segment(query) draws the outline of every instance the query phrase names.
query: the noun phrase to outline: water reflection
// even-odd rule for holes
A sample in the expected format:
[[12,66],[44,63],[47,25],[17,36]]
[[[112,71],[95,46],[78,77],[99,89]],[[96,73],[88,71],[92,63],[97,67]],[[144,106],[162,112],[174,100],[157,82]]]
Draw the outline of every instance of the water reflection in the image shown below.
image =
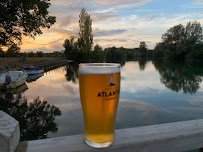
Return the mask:
[[161,77],[160,80],[165,86],[173,91],[178,92],[182,90],[183,92],[187,94],[188,93],[193,94],[197,92],[197,91],[200,87],[200,83],[202,82],[203,70],[203,65],[200,61],[200,63],[196,63],[190,64],[192,63],[174,62],[165,61],[161,60],[163,61],[155,61],[153,62],[156,69],[158,70]]
[[28,89],[28,87],[26,83],[22,84],[24,85],[19,86],[16,88],[8,88],[10,89],[4,88],[0,89],[0,96],[4,95],[5,94],[9,94],[13,95],[14,94],[18,94],[24,92]]
[[[28,104],[27,99],[19,94],[15,96],[9,93],[6,93],[5,96],[1,94],[0,101],[0,110],[1,110],[7,113],[19,121],[20,127],[20,136],[21,141],[26,140],[30,140],[47,138],[47,133],[50,132],[56,132],[58,128],[57,129],[57,125],[54,121],[56,116],[61,115],[61,111],[56,106],[52,106],[45,101],[41,101],[38,96],[33,102]],[[12,98],[7,97],[12,95]]]
[[140,71],[141,69],[143,71],[145,69],[147,61],[147,58],[146,57],[142,57],[144,58],[141,58],[138,60],[139,64]]
[[[121,69],[121,74],[122,78],[121,83],[120,101],[118,107],[116,126],[118,129],[125,128],[162,123],[186,120],[203,118],[203,86],[202,79],[203,73],[201,64],[192,65],[184,63],[181,64],[154,61],[154,65],[146,60],[140,60],[138,61],[130,61],[124,63]],[[16,97],[12,93],[4,92],[1,100],[6,98],[8,101],[0,102],[0,110],[3,106],[5,112],[6,110],[12,114],[18,116],[20,121],[23,125],[23,130],[30,132],[26,134],[24,133],[22,138],[27,140],[31,139],[30,136],[36,137],[34,139],[49,137],[56,137],[83,133],[83,118],[79,92],[78,69],[78,64],[71,63],[65,66],[50,71],[42,77],[30,83],[27,83],[28,89],[22,92],[22,96],[25,96],[27,100],[25,105],[22,98],[20,103],[16,102]],[[40,104],[34,103],[33,99],[39,96],[44,100],[48,101],[46,105],[50,104],[60,108],[61,117],[57,117],[52,110],[46,111],[45,105],[43,110],[39,108],[43,106],[42,99]],[[192,85],[196,84],[201,89],[196,89],[196,93],[191,95],[188,91],[194,91],[195,89],[187,89]],[[175,88],[167,84],[173,84],[178,86],[178,93],[176,93]],[[188,94],[182,93],[180,88],[182,87],[186,88]],[[44,124],[43,126],[35,115],[38,115]],[[29,128],[31,122],[33,122],[32,127]],[[52,120],[52,125],[48,123]],[[58,132],[54,132],[56,127]],[[171,91],[171,87],[175,91]],[[28,129],[24,129],[27,125]],[[53,130],[49,128],[53,126]],[[31,104],[34,104],[31,109]],[[48,128],[47,123],[50,125]],[[166,83],[168,87],[165,87]],[[179,85],[175,83],[180,83]]]
[[[76,79],[78,79],[79,75],[79,64],[72,62],[68,64],[65,66],[66,75],[65,73],[65,76],[67,81],[73,81],[71,82],[76,83]],[[147,58],[142,58],[138,60],[140,70],[144,70],[147,62]],[[121,68],[122,67],[124,66],[126,61],[124,60],[120,60],[122,61],[116,61],[121,64]]]
[[122,128],[126,128],[142,126],[149,125],[164,123],[179,121],[187,120],[188,118],[183,115],[179,114],[178,116],[176,113],[166,109],[160,108],[150,103],[147,103],[143,101],[139,101],[134,99],[120,99],[119,101],[119,105],[116,120],[116,128],[120,129]]
[[79,65],[73,62],[69,63],[68,66],[67,64],[65,68],[66,72],[66,76],[65,74],[66,78],[67,81],[71,81],[75,83],[76,83],[76,78],[80,77],[79,76],[79,72],[78,74],[79,70]]

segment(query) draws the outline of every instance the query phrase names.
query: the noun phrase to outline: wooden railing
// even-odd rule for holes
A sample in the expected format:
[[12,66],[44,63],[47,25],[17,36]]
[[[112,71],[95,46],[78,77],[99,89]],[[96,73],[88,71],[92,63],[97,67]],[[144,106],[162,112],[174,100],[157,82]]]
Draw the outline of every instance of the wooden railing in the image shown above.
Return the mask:
[[140,127],[124,129],[116,130],[116,138],[114,143],[110,147],[102,149],[95,149],[88,146],[84,143],[84,136],[82,135],[65,136],[65,137],[52,138],[41,140],[30,141],[22,142],[18,145],[16,152],[95,152],[99,151],[106,152],[179,152],[191,150],[196,149],[203,147],[203,119],[198,119],[200,120],[195,120],[179,122],[155,125]]

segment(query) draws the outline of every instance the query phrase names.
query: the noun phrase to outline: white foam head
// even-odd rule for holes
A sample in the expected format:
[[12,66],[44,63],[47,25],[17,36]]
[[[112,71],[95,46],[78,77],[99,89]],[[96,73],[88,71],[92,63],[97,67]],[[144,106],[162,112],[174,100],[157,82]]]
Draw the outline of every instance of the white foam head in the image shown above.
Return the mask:
[[90,74],[104,74],[119,73],[120,71],[120,64],[114,63],[83,63],[79,64],[79,74],[85,75]]

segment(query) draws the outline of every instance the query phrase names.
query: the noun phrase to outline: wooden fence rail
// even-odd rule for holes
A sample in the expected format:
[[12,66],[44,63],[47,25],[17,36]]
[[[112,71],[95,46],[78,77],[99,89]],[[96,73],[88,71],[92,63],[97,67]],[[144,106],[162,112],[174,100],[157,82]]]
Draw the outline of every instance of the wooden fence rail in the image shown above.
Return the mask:
[[22,142],[19,144],[16,152],[60,152],[120,152],[179,152],[191,150],[198,149],[203,146],[203,119],[198,119],[200,120],[195,120],[179,122],[163,124],[154,125],[134,128],[122,129],[116,131],[116,138],[114,143],[110,147],[103,149],[95,149],[88,146],[84,143],[83,139],[83,135],[77,135],[46,139],[42,140],[38,140],[32,141]]

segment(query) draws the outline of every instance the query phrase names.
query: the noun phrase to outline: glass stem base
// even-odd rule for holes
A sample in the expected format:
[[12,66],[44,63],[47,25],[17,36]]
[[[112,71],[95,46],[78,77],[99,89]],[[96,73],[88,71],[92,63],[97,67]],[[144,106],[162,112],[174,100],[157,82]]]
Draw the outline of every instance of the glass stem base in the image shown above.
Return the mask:
[[95,143],[90,141],[86,139],[85,138],[85,143],[90,146],[96,148],[103,148],[108,147],[114,142],[112,141],[104,143]]

